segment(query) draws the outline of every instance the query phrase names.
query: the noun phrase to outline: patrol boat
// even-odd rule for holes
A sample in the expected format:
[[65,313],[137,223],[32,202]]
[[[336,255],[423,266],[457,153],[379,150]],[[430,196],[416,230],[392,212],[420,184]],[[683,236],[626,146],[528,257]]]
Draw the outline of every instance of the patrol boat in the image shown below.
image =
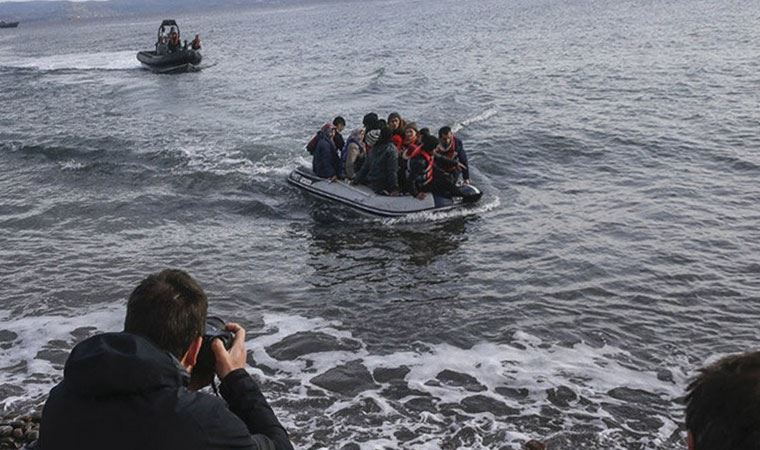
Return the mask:
[[169,50],[166,40],[172,31],[176,31],[178,37],[181,37],[179,27],[175,20],[163,20],[158,29],[158,35],[155,51],[141,51],[137,53],[137,58],[142,64],[146,68],[156,73],[174,73],[185,72],[197,69],[202,60],[202,56],[200,52],[186,46],[182,46],[172,51]]
[[384,217],[400,217],[416,213],[448,211],[476,203],[481,199],[482,192],[473,185],[460,185],[461,196],[450,198],[435,194],[429,194],[422,200],[409,195],[395,196],[388,196],[375,193],[370,187],[363,185],[353,185],[348,182],[339,180],[332,181],[316,176],[311,169],[305,166],[299,166],[288,175],[287,182],[315,196],[345,205],[364,213]]

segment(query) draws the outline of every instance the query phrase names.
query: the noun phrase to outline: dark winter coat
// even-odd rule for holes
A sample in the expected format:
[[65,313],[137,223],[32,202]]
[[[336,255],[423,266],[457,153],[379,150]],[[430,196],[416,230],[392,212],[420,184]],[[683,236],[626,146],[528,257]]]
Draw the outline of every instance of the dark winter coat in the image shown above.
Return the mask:
[[396,147],[391,141],[387,143],[373,147],[359,172],[356,177],[358,182],[369,184],[375,192],[380,192],[385,191],[388,193],[399,190],[398,175],[398,152]]
[[313,172],[318,176],[322,178],[330,178],[339,174],[340,160],[334,142],[328,136],[319,131],[313,158],[312,167]]
[[292,450],[288,436],[252,378],[242,369],[231,372],[222,381],[220,388],[222,398],[186,389],[189,375],[173,355],[156,347],[147,339],[127,333],[108,333],[92,337],[75,346],[66,362],[63,381],[53,388],[44,407],[37,450],[73,449],[79,450],[98,449],[121,450],[175,449],[192,450],[220,449],[265,449]]

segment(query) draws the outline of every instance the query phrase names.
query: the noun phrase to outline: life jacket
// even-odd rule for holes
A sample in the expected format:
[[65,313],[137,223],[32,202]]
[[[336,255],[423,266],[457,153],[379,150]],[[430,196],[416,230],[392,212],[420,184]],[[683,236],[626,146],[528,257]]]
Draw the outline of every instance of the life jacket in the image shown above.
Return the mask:
[[[439,153],[443,156],[449,159],[454,161],[458,161],[458,156],[456,143],[457,143],[456,137],[453,136],[451,144],[449,150],[444,153]],[[457,164],[452,164],[450,167],[441,168],[444,172],[451,173],[457,172],[459,169]]]
[[409,170],[411,170],[411,162],[414,158],[418,157],[422,157],[426,162],[426,167],[421,175],[423,180],[422,185],[426,186],[432,183],[433,179],[434,169],[434,156],[431,154],[422,150],[419,146],[411,155],[408,162]]

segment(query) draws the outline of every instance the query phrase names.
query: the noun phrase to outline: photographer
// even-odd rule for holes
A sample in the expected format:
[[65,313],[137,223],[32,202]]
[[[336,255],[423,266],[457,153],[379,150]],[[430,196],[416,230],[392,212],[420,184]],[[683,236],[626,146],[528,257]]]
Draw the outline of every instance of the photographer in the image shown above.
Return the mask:
[[220,392],[226,402],[217,397],[196,391],[212,382],[213,374],[192,374],[202,347],[208,304],[205,292],[191,276],[181,270],[165,270],[147,277],[132,293],[128,301],[124,332],[99,334],[83,341],[73,349],[65,365],[63,381],[53,388],[44,407],[37,449],[242,449],[293,450],[288,436],[255,382],[246,371],[245,329],[236,324],[227,324],[226,328],[232,338],[228,350],[221,339],[212,339],[211,348],[215,360],[214,370],[221,381]]

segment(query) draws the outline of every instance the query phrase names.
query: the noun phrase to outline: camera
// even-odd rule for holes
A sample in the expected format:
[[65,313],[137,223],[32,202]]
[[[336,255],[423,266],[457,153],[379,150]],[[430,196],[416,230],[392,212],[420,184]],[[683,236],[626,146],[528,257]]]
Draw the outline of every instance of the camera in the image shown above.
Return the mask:
[[207,317],[202,345],[198,355],[195,367],[193,369],[193,374],[201,375],[202,374],[213,375],[215,364],[215,357],[211,347],[213,339],[220,339],[225,348],[229,350],[233,342],[234,334],[226,329],[224,320],[218,317]]

